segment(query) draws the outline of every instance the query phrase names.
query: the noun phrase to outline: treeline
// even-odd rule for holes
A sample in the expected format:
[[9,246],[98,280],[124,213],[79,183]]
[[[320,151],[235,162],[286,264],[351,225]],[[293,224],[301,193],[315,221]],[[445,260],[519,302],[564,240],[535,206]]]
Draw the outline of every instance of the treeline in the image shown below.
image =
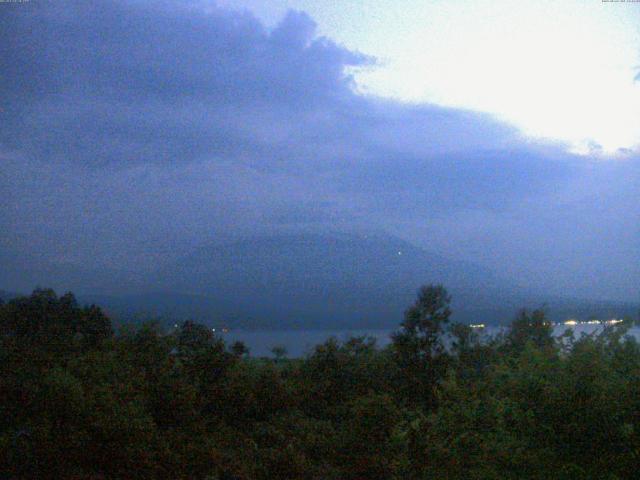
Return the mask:
[[332,338],[302,359],[251,358],[243,344],[227,345],[204,326],[186,321],[169,334],[154,323],[114,332],[110,321],[98,307],[80,307],[71,293],[59,297],[49,290],[38,290],[28,297],[15,298],[0,306],[0,478],[15,479],[334,479],[637,479],[640,462],[640,345],[626,334],[627,323],[609,327],[596,334],[575,339],[570,333],[555,338],[543,311],[521,312],[504,334],[484,340],[464,325],[450,323],[449,297],[443,287],[431,286],[422,288],[389,346],[380,350],[371,338],[354,338],[341,343]]

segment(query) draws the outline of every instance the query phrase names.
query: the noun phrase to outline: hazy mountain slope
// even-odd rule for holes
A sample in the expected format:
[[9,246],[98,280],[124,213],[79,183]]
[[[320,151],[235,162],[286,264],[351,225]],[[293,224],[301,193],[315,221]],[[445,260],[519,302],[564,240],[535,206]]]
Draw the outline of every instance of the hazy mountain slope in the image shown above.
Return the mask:
[[52,288],[58,292],[72,291],[77,294],[125,294],[129,292],[146,290],[141,280],[144,276],[142,272],[121,270],[66,262],[53,261],[39,257],[22,255],[12,252],[0,252],[0,288],[26,293],[37,287]]
[[78,301],[83,304],[96,304],[102,307],[110,317],[120,322],[125,321],[137,323],[150,320],[157,320],[165,324],[187,319],[193,319],[222,326],[226,325],[243,326],[249,319],[233,313],[241,311],[239,307],[226,302],[199,295],[189,295],[170,292],[151,292],[146,293],[123,295],[78,295]]
[[227,245],[202,248],[190,255],[162,269],[155,276],[157,289],[200,295],[243,306],[242,315],[251,315],[261,324],[344,325],[390,325],[398,322],[404,309],[412,302],[418,287],[426,283],[443,283],[454,295],[454,306],[459,317],[468,319],[470,314],[487,315],[505,308],[511,311],[527,297],[515,287],[499,280],[491,273],[473,264],[451,261],[417,248],[402,240],[384,235],[325,234],[283,234],[248,239]]
[[454,320],[466,322],[502,323],[510,320],[520,307],[535,308],[545,305],[552,319],[563,320],[569,317],[586,318],[593,315],[601,319],[638,314],[638,306],[618,303],[555,297],[529,292],[472,263],[450,260],[416,247],[400,239],[384,234],[289,233],[250,238],[201,248],[179,259],[169,259],[167,264],[150,273],[100,270],[55,263],[26,262],[17,256],[6,256],[0,275],[0,289],[25,293],[37,286],[52,287],[59,292],[74,291],[82,303],[98,303],[116,320],[135,320],[159,318],[167,322],[189,318],[212,324],[237,328],[285,328],[296,327],[331,328],[374,327],[393,328],[401,321],[403,311],[414,301],[417,289],[423,284],[438,283],[444,284],[453,296]]

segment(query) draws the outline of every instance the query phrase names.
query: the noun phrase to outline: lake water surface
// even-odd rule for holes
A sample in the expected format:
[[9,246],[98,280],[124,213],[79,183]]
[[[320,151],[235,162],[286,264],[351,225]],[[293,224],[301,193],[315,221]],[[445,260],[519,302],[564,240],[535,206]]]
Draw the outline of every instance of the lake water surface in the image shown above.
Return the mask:
[[[383,347],[391,342],[390,336],[393,330],[380,330],[373,329],[369,330],[258,330],[254,331],[232,330],[222,335],[228,344],[240,339],[249,347],[251,356],[271,356],[271,349],[275,346],[284,346],[287,350],[289,357],[299,357],[311,352],[315,346],[324,342],[329,338],[334,337],[342,341],[355,336],[367,335],[375,338],[378,346]],[[604,327],[591,324],[581,324],[571,327],[560,325],[554,326],[554,335],[560,335],[570,327],[574,332],[577,339],[582,333],[589,334]],[[503,327],[490,326],[480,330],[485,335],[494,335],[502,331]],[[628,332],[640,341],[640,327],[634,327]]]

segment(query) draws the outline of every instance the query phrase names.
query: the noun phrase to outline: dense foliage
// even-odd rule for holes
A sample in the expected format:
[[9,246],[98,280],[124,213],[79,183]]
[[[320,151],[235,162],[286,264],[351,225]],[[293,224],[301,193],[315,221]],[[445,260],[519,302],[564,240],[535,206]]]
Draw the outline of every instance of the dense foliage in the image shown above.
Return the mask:
[[252,358],[240,342],[227,346],[206,327],[188,321],[169,333],[153,323],[114,334],[109,319],[96,307],[79,307],[72,295],[57,296],[50,290],[40,290],[0,305],[0,478],[204,479],[633,479],[640,464],[640,345],[625,333],[625,323],[579,339],[567,334],[555,339],[542,311],[522,312],[503,336],[485,339],[467,326],[449,323],[449,297],[443,287],[424,287],[389,346],[380,350],[372,339],[328,340],[303,359],[287,359],[284,349],[274,348],[274,358]]

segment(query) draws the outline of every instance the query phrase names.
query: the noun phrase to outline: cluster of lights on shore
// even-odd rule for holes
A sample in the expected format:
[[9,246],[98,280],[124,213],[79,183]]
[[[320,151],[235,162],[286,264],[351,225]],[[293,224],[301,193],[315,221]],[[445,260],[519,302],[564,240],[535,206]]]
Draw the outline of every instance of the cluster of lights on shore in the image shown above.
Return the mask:
[[623,319],[598,320],[579,321],[574,319],[570,319],[566,321],[565,320],[564,325],[570,326],[583,325],[589,325],[598,324],[613,325],[618,324],[623,322]]
[[[623,322],[623,319],[595,320],[581,321],[573,319],[569,319],[561,323],[545,322],[545,325],[559,326],[560,325],[572,326],[581,325],[613,325],[618,324]],[[475,329],[483,329],[487,327],[483,322],[478,324],[470,324],[469,327]],[[214,328],[210,329],[214,332],[218,331],[222,333],[228,333],[230,328],[224,327],[217,330],[218,329]],[[173,328],[177,328],[180,326],[176,323]]]
[[[563,322],[553,323],[555,322],[545,322],[545,325],[557,326],[564,325],[568,326],[587,325],[614,325],[622,323],[625,320],[615,318],[608,320],[600,320],[592,319],[594,320],[581,321],[574,319],[570,319]],[[486,325],[482,323],[478,324],[470,324],[469,327],[476,329],[482,329],[486,328]]]
[[[218,329],[214,328],[211,329],[214,333],[218,331],[218,332],[223,333],[228,333],[230,328],[224,327]],[[174,328],[179,328],[179,324],[178,323],[174,323]]]

